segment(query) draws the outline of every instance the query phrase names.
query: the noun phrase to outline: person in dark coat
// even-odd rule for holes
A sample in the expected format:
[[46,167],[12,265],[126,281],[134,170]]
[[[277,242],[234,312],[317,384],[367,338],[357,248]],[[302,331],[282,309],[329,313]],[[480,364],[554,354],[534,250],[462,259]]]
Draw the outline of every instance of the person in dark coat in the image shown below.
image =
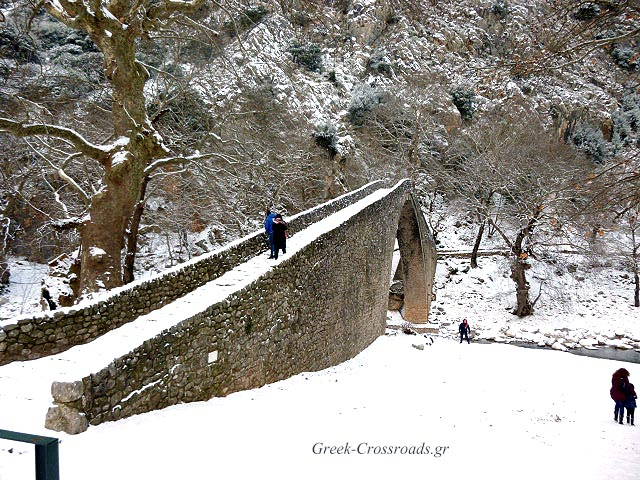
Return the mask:
[[629,372],[624,368],[619,368],[612,376],[612,386],[610,390],[610,397],[615,401],[614,416],[614,420],[620,424],[624,423],[623,422],[624,411],[627,398],[627,393]]
[[627,387],[627,396],[626,400],[625,405],[627,412],[627,423],[634,427],[634,412],[637,405],[636,401],[637,397],[635,390],[634,385],[628,382]]
[[469,337],[470,329],[469,325],[466,319],[464,319],[462,323],[459,325],[460,343],[464,342],[463,341],[463,338],[466,338],[468,345],[470,342]]
[[284,255],[286,252],[286,247],[287,231],[288,227],[287,223],[283,219],[281,214],[277,214],[274,219],[273,228],[274,259],[278,259],[279,250],[281,250]]
[[265,215],[264,225],[266,234],[267,234],[270,248],[270,259],[274,257],[274,249],[273,228],[274,220],[278,213],[273,212],[269,209],[267,209]]

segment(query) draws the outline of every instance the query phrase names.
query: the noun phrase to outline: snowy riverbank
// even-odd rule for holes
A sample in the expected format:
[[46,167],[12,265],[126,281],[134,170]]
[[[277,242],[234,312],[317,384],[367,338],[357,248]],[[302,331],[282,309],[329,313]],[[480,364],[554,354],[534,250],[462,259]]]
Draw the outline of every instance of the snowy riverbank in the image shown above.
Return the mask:
[[520,318],[511,314],[515,301],[515,286],[509,275],[508,259],[502,256],[480,257],[478,269],[469,269],[469,259],[450,258],[439,261],[436,276],[436,299],[433,303],[431,321],[439,323],[441,335],[453,337],[457,335],[458,324],[466,317],[470,322],[474,338],[502,342],[522,341],[561,350],[580,347],[591,348],[603,346],[640,351],[640,309],[632,306],[633,293],[632,278],[625,272],[610,266],[591,269],[584,265],[579,258],[563,255],[561,264],[551,265],[533,261],[533,267],[529,272],[532,300],[537,296],[542,284],[543,293],[532,316]]

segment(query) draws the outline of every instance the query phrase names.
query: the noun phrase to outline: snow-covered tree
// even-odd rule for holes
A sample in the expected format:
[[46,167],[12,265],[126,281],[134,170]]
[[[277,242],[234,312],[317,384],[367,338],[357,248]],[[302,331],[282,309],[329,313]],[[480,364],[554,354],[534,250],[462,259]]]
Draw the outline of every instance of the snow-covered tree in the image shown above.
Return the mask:
[[[51,0],[43,3],[48,13],[67,26],[87,34],[103,55],[103,73],[111,88],[111,103],[107,113],[111,130],[106,141],[99,141],[97,133],[87,124],[84,133],[75,128],[42,121],[38,118],[0,118],[0,130],[27,139],[36,138],[58,152],[60,161],[55,164],[47,160],[67,186],[75,192],[85,206],[82,216],[64,219],[59,228],[77,228],[81,238],[81,265],[80,288],[85,293],[122,284],[122,250],[128,233],[136,228],[136,207],[142,198],[150,174],[162,167],[187,162],[203,155],[184,156],[172,154],[151,121],[145,88],[150,75],[149,70],[136,56],[139,40],[157,32],[168,30],[177,18],[187,18],[204,5],[204,0],[183,1],[179,0],[129,2],[116,0]],[[82,186],[82,182],[70,175],[65,166],[72,162],[98,163],[98,178],[93,178],[91,191]]]

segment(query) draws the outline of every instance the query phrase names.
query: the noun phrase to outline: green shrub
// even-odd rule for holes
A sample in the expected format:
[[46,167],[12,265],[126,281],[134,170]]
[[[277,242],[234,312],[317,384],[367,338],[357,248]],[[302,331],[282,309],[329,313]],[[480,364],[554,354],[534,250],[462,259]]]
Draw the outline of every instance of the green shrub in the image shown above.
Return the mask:
[[494,15],[500,19],[504,19],[509,15],[510,9],[508,3],[504,0],[499,0],[492,6],[491,11]]
[[631,71],[635,71],[640,69],[640,51],[629,46],[620,45],[616,45],[611,52],[613,58],[617,65],[624,69]]
[[29,36],[26,35],[10,27],[0,31],[0,57],[9,58],[19,62],[32,63],[40,63],[40,60],[37,54],[36,48]]
[[259,23],[269,12],[264,6],[258,6],[254,7],[250,7],[246,9],[237,17],[232,20],[226,21],[223,25],[224,30],[230,35],[234,36],[250,29]]
[[640,134],[640,95],[632,91],[623,96],[621,103],[621,107],[612,114],[613,128],[612,142],[616,150],[634,143],[637,143],[640,139],[639,132]]
[[463,87],[459,87],[452,91],[451,93],[454,104],[459,111],[464,120],[471,120],[477,109],[476,102],[476,94],[471,90]]
[[619,109],[612,113],[613,129],[612,142],[616,150],[623,148],[631,143],[633,136],[633,131],[624,112],[620,109]]
[[349,115],[349,121],[356,126],[360,126],[364,124],[367,114],[384,102],[384,94],[376,88],[366,84],[355,87],[348,111]]
[[587,3],[579,6],[574,14],[574,18],[580,21],[588,21],[592,20],[598,16],[601,12],[600,6],[594,3]]
[[384,52],[380,51],[374,51],[368,62],[367,66],[371,71],[386,75],[391,75],[393,71],[393,67],[388,57]]
[[95,82],[100,82],[104,80],[103,55],[98,52],[86,52],[82,50],[82,47],[74,44],[69,44],[50,49],[51,59],[52,63],[60,66],[69,71],[75,71],[84,75],[89,80]]
[[609,158],[611,152],[608,143],[604,138],[602,131],[598,128],[588,123],[579,123],[574,129],[571,136],[571,139],[576,148],[592,159],[595,163],[602,164]]
[[335,125],[326,123],[319,126],[317,131],[314,134],[315,143],[319,146],[325,149],[333,156],[338,153],[338,138],[337,129]]
[[43,21],[35,26],[33,31],[43,49],[48,50],[67,45],[76,45],[84,52],[97,52],[99,50],[87,33],[67,27],[60,22],[54,21]]
[[640,133],[640,94],[632,91],[625,95],[622,99],[622,110],[627,114],[629,122],[634,132]]
[[289,46],[288,52],[291,53],[294,62],[304,67],[309,71],[320,72],[322,71],[322,50],[320,46],[316,44],[302,44],[295,42]]

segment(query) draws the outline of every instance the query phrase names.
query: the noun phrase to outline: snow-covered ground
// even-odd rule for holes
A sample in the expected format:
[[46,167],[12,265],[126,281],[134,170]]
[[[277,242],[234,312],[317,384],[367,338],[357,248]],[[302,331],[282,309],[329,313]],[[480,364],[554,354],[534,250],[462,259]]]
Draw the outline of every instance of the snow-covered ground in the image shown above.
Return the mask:
[[8,261],[10,272],[10,282],[8,290],[0,295],[0,319],[5,318],[9,318],[41,310],[40,304],[41,284],[42,280],[48,272],[48,266],[44,264],[34,263],[19,257],[9,257]]
[[[631,371],[632,382],[640,370],[636,364],[582,357],[549,350],[533,350],[498,344],[462,344],[440,337],[430,346],[422,336],[407,336],[392,330],[351,361],[319,372],[301,374],[278,383],[205,402],[180,405],[92,428],[76,437],[43,429],[52,380],[75,379],[108,363],[119,352],[128,350],[127,332],[144,337],[159,319],[179,320],[175,313],[159,310],[98,339],[55,356],[0,367],[0,428],[61,437],[61,479],[207,479],[215,477],[318,478],[428,476],[432,478],[528,478],[636,479],[640,468],[640,428],[613,424],[613,404],[608,394],[611,373],[622,365]],[[471,321],[476,337],[506,341],[517,339],[568,346],[594,338],[596,343],[640,348],[638,312],[631,305],[630,280],[612,266],[593,270],[576,257],[551,267],[536,263],[529,273],[535,291],[544,279],[544,293],[533,316],[521,320],[508,313],[515,299],[505,257],[481,257],[479,269],[468,269],[468,258],[439,261],[431,320],[439,321],[443,337],[454,335],[459,321],[465,317]],[[33,479],[33,447],[0,440],[0,480]],[[341,220],[343,213],[328,218],[293,237],[289,254]],[[237,282],[248,281],[274,265],[263,256],[231,272]],[[376,446],[417,447],[428,446],[430,454],[376,454]],[[348,454],[313,453],[321,448],[347,445],[352,449]],[[200,309],[197,301],[186,295],[181,301]],[[351,207],[356,209],[378,197],[374,195]],[[181,308],[180,301],[166,308]],[[421,351],[412,345],[425,345]]]
[[510,278],[509,259],[501,256],[479,257],[479,269],[469,269],[469,259],[450,258],[439,262],[436,277],[436,300],[432,305],[432,321],[440,324],[442,334],[456,336],[458,324],[467,317],[476,338],[500,341],[525,341],[557,348],[591,347],[605,345],[619,348],[640,350],[640,309],[633,307],[633,290],[632,279],[628,274],[613,267],[587,270],[577,257],[571,268],[577,267],[576,271],[569,273],[564,266],[548,266],[536,261],[528,273],[532,287],[531,293],[532,301],[538,294],[541,283],[543,291],[533,316],[519,318],[510,313],[515,305],[515,286]]
[[[441,336],[456,336],[459,324],[465,317],[470,322],[473,338],[502,342],[521,341],[560,349],[581,347],[590,348],[605,346],[640,351],[640,309],[633,306],[634,285],[632,275],[620,267],[620,260],[615,257],[577,255],[548,251],[545,261],[529,260],[532,268],[526,271],[531,288],[530,293],[532,302],[542,291],[532,316],[521,318],[511,314],[516,304],[515,285],[510,276],[510,258],[500,255],[478,257],[479,268],[471,270],[469,258],[441,258],[437,265],[435,284],[436,299],[432,302],[430,322],[439,323]],[[454,202],[441,212],[443,229],[438,234],[439,252],[471,252],[478,227],[469,222]],[[490,239],[485,232],[480,250],[492,251],[505,250],[506,246],[496,233]]]
[[[640,372],[638,365],[576,356],[561,352],[525,349],[501,344],[459,344],[443,338],[419,351],[411,345],[424,342],[425,338],[400,334],[381,337],[353,360],[319,372],[306,373],[263,387],[200,403],[185,404],[95,427],[77,436],[57,434],[62,440],[60,447],[61,477],[65,480],[96,479],[144,479],[279,478],[403,478],[466,478],[518,479],[561,478],[636,480],[640,467],[640,427],[614,424],[612,416],[613,404],[608,394],[611,372],[622,366],[630,370],[632,381]],[[0,440],[0,480],[34,479],[32,447]],[[2,408],[2,427],[52,435],[42,427],[44,417],[31,415],[28,409]],[[378,446],[422,446],[430,446],[430,455],[357,453]],[[348,454],[313,454],[313,448],[347,445],[354,450]]]

